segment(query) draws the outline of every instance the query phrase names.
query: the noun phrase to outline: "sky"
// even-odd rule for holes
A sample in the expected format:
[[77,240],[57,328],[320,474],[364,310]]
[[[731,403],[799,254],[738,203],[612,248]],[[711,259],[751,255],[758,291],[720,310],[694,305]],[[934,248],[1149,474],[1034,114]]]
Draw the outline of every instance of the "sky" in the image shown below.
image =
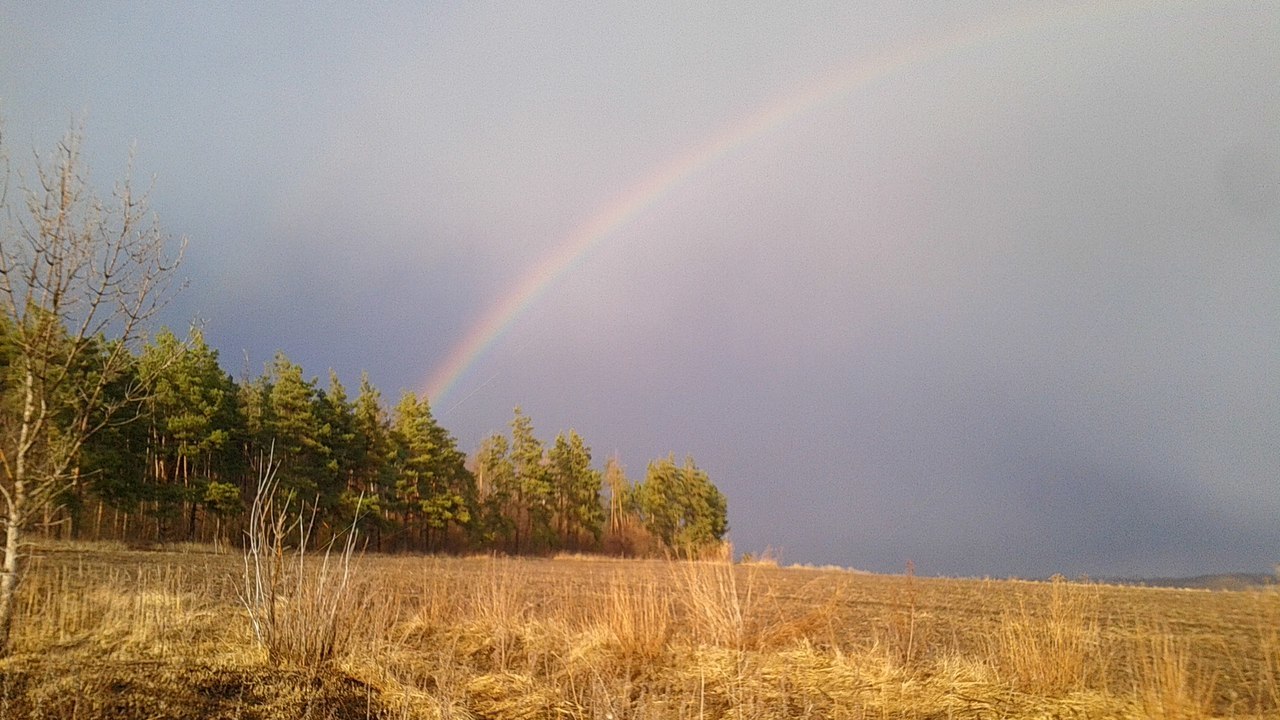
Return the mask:
[[0,118],[14,173],[78,122],[93,183],[106,193],[132,160],[164,229],[189,243],[181,273],[190,284],[165,311],[171,327],[198,322],[233,376],[257,375],[278,349],[322,380],[332,367],[351,388],[364,370],[391,402],[404,390],[427,394],[436,415],[469,453],[522,407],[544,441],[571,427],[584,435],[598,462],[615,453],[634,480],[652,458],[691,455],[729,498],[731,538],[739,552],[770,549],[786,563],[832,564],[873,571],[975,576],[1183,576],[1226,571],[1271,572],[1280,552],[1280,4],[1253,2],[914,2],[36,3],[0,0]]

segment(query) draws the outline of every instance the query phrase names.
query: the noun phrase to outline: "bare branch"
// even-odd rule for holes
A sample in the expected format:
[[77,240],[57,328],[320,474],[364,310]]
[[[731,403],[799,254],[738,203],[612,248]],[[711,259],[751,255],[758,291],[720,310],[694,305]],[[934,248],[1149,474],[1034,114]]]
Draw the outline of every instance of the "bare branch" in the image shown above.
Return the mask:
[[137,417],[137,404],[145,395],[146,381],[126,379],[134,360],[131,349],[144,339],[150,324],[173,291],[172,276],[183,254],[170,258],[165,251],[169,241],[148,209],[146,194],[136,195],[129,174],[114,187],[111,204],[103,203],[92,191],[80,161],[81,131],[74,126],[47,160],[35,152],[35,183],[19,185],[24,213],[9,204],[7,161],[0,184],[4,226],[0,229],[0,329],[13,350],[0,389],[0,447],[5,477],[0,477],[0,494],[4,499],[5,556],[0,573],[0,655],[7,649],[13,595],[18,577],[19,535],[74,482],[76,465],[85,443],[105,427]]

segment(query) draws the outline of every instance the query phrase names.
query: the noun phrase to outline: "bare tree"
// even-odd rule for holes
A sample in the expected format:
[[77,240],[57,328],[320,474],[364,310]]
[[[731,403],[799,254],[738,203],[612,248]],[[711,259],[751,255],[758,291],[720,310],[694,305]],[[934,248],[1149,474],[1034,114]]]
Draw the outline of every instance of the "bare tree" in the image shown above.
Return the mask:
[[57,502],[75,480],[79,455],[87,440],[108,425],[132,420],[149,383],[135,369],[133,349],[144,337],[169,293],[182,250],[169,254],[169,241],[148,209],[146,194],[135,194],[129,176],[115,186],[112,199],[103,202],[90,187],[80,162],[80,131],[74,128],[47,158],[35,153],[35,181],[11,187],[7,162],[0,179],[0,343],[3,347],[0,386],[0,524],[4,531],[3,565],[0,569],[0,655],[9,654],[16,592],[22,579],[24,536],[50,504]]

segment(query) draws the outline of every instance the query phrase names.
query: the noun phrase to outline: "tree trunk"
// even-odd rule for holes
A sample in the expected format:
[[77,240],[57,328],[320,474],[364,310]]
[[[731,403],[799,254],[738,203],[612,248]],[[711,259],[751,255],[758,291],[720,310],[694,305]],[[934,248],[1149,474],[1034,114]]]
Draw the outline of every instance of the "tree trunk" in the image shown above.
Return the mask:
[[3,564],[0,568],[0,657],[7,657],[11,651],[10,638],[20,570],[19,559],[21,523],[15,509],[11,507],[6,523],[5,543]]

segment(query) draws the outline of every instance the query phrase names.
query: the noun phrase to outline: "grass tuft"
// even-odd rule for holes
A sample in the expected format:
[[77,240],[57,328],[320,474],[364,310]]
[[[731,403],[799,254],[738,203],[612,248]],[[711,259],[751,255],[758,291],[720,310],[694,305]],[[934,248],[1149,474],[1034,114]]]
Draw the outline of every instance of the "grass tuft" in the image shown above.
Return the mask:
[[1004,609],[990,652],[990,661],[997,675],[1006,679],[1013,688],[1021,692],[1057,697],[1088,689],[1104,670],[1102,657],[1098,654],[1101,638],[1098,617],[1099,595],[1094,587],[1067,582],[1062,576],[1055,576],[1049,584],[1047,600],[1033,601],[1020,594],[1015,604]]

